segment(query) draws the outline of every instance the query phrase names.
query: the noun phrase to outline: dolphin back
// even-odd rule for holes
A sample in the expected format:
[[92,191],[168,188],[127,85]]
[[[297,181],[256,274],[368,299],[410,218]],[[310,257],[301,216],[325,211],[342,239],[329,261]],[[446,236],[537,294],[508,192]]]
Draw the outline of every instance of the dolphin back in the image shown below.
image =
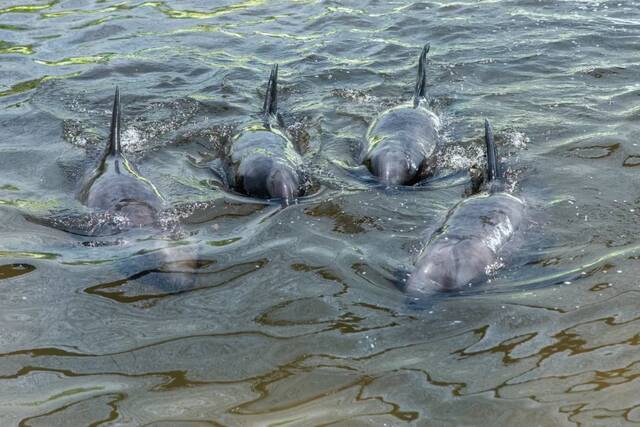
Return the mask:
[[132,224],[143,225],[153,222],[155,215],[162,205],[162,199],[153,185],[139,174],[132,163],[127,160],[122,153],[121,136],[121,110],[119,90],[116,88],[114,99],[110,133],[105,150],[97,166],[85,180],[79,195],[79,200],[89,207],[100,209],[106,212],[115,213],[128,218]]
[[472,197],[461,202],[451,211],[440,229],[430,240],[417,263],[414,271],[409,280],[406,291],[410,293],[431,293],[441,291],[458,290],[467,285],[480,283],[486,279],[488,270],[499,262],[499,252],[519,228],[524,216],[524,201],[503,191]]
[[497,152],[490,123],[485,119],[485,137],[487,161],[486,182],[486,191],[462,201],[450,211],[439,230],[432,236],[409,279],[406,292],[418,295],[427,295],[439,291],[458,290],[465,286],[478,283],[486,279],[488,271],[500,263],[499,253],[506,243],[511,239],[524,219],[525,209],[524,201],[504,190],[504,178],[501,174],[497,157]]
[[289,138],[278,113],[277,94],[278,67],[276,63],[271,70],[263,105],[263,125],[246,127],[234,137],[228,153],[232,175],[230,179],[231,186],[240,192],[249,196],[270,199],[280,199],[284,205],[288,205],[304,193],[306,177],[303,171],[303,163],[301,155],[293,143]]
[[427,44],[423,48],[419,59],[417,80],[414,92],[413,104],[397,106],[382,113],[370,126],[366,135],[369,146],[367,151],[362,160],[372,174],[378,178],[384,185],[412,185],[432,174],[434,170],[436,149],[439,141],[438,132],[440,125],[438,117],[426,107],[426,58],[431,45]]

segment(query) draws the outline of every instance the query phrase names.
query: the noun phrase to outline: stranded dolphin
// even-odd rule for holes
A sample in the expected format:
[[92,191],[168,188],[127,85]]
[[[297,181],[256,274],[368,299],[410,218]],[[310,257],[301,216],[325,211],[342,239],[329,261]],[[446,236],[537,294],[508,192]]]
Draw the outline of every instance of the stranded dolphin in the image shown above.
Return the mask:
[[304,194],[305,179],[302,157],[284,130],[277,109],[277,82],[278,66],[274,65],[269,80],[264,102],[262,123],[252,125],[241,130],[233,139],[229,152],[231,165],[232,185],[236,190],[250,196],[269,199],[279,199],[285,206]]
[[427,108],[426,91],[426,56],[430,47],[428,43],[422,50],[419,61],[417,78],[412,105],[402,105],[388,110],[381,114],[369,127],[366,137],[369,147],[363,161],[373,175],[377,176],[383,183],[390,185],[411,185],[432,174],[435,162],[434,157],[438,140],[439,118]]
[[486,278],[488,268],[498,262],[500,250],[514,234],[523,220],[525,205],[523,200],[505,191],[504,177],[499,169],[492,130],[489,122],[485,120],[485,135],[487,155],[486,190],[461,202],[450,211],[442,225],[430,239],[407,283],[406,292],[415,296],[441,291],[455,290],[467,285],[479,282]]
[[156,222],[158,212],[162,209],[163,202],[161,197],[153,185],[139,174],[132,163],[123,155],[121,143],[121,111],[119,91],[116,87],[109,140],[97,166],[86,179],[77,198],[89,208],[97,209],[110,216],[119,218],[125,228],[150,225]]

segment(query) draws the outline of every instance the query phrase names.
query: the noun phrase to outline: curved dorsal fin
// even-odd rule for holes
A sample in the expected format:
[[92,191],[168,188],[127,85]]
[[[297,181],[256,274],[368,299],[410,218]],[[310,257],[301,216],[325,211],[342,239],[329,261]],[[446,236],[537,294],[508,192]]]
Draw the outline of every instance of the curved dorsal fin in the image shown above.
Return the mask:
[[121,113],[120,98],[119,89],[120,88],[116,87],[115,95],[114,99],[112,117],[110,132],[110,135],[108,143],[108,154],[113,156],[121,154]]
[[277,88],[278,66],[276,63],[272,68],[268,84],[265,96],[263,108],[263,113],[265,117],[265,121],[268,122],[270,117],[277,115]]
[[415,106],[419,105],[420,101],[426,97],[426,56],[430,49],[430,45],[428,42],[423,48],[419,60],[417,78],[416,84],[414,92],[414,97],[413,101]]
[[487,174],[486,178],[488,183],[492,183],[490,182],[501,179],[498,162],[497,155],[497,151],[493,135],[493,131],[489,121],[485,118],[485,141],[486,145],[487,167]]

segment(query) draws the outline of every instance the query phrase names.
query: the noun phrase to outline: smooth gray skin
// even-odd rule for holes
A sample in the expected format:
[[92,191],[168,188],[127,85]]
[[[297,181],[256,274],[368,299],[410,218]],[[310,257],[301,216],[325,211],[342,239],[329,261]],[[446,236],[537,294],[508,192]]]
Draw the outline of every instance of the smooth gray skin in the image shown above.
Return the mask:
[[230,155],[235,183],[235,187],[240,191],[250,196],[271,199],[280,199],[287,205],[303,194],[303,185],[302,159],[291,141],[281,133],[264,127],[258,127],[245,130],[235,137],[230,149]]
[[151,185],[144,181],[121,154],[107,154],[93,175],[87,182],[81,193],[81,201],[90,208],[99,209],[114,215],[122,216],[130,226],[141,226],[153,224],[156,220],[158,211],[162,209],[162,201]]
[[121,140],[121,107],[119,90],[116,86],[112,115],[110,134],[105,150],[98,165],[87,178],[78,196],[79,200],[90,208],[101,210],[118,223],[127,227],[150,225],[156,222],[157,212],[162,208],[162,199],[149,182],[144,180],[122,153]]
[[386,111],[372,124],[367,133],[369,148],[364,158],[364,162],[372,173],[387,185],[411,185],[432,174],[435,160],[434,156],[437,145],[439,121],[436,115],[422,106],[423,100],[417,107],[407,106],[398,107]]
[[452,209],[439,231],[435,234],[427,245],[407,283],[406,292],[413,295],[428,294],[459,289],[464,286],[475,283],[486,277],[487,267],[497,262],[499,251],[513,235],[520,225],[524,216],[524,201],[506,192],[496,192],[472,197],[462,202]]

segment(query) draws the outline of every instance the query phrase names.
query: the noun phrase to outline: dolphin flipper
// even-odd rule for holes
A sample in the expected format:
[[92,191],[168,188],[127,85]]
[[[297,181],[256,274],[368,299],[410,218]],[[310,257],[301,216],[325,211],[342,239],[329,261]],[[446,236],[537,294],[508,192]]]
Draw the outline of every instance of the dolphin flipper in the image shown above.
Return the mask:
[[423,48],[420,56],[418,68],[418,72],[416,84],[414,92],[414,98],[413,102],[415,108],[419,105],[421,100],[426,98],[426,56],[430,49],[430,45],[428,42]]

